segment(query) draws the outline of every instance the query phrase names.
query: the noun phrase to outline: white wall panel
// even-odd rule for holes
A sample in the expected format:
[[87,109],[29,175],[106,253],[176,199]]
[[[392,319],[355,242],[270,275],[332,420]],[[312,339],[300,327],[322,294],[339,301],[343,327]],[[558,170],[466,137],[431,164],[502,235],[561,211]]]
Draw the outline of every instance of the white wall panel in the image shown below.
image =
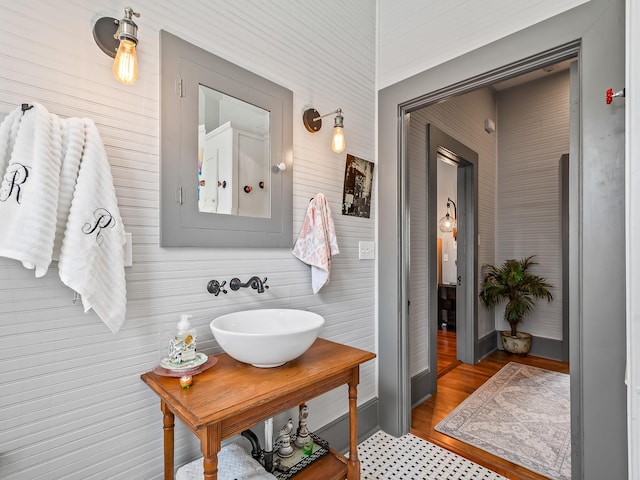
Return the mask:
[[408,172],[409,180],[410,236],[409,293],[408,297],[410,302],[409,315],[409,364],[411,377],[429,368],[429,330],[428,303],[429,293],[427,243],[428,238],[427,209],[428,202],[426,149],[427,143],[425,123],[416,120],[417,113],[411,113],[408,140],[408,153],[409,163]]
[[[445,216],[448,210],[451,216],[455,217],[456,210],[452,203],[447,211],[447,203],[450,198],[458,206],[457,183],[457,167],[439,159],[437,169],[437,197],[437,218],[438,220]],[[457,284],[457,244],[452,232],[443,232],[436,226],[437,237],[442,241],[442,283],[447,284]],[[446,260],[444,255],[447,255]]]
[[[315,135],[307,134],[300,119],[306,104],[324,112],[343,108],[348,152],[374,162],[375,58],[375,4],[369,0],[312,2],[291,0],[279,1],[140,2],[132,5],[139,12],[139,81],[129,87],[118,84],[111,75],[111,59],[102,53],[92,39],[91,28],[101,16],[122,17],[124,4],[75,0],[61,2],[0,0],[0,119],[22,102],[39,102],[58,116],[88,116],[95,121],[106,145],[125,228],[133,234],[133,267],[127,269],[128,314],[121,332],[113,336],[93,312],[85,315],[79,305],[72,305],[72,292],[59,282],[55,265],[44,278],[36,279],[14,261],[0,258],[0,358],[5,366],[0,377],[0,479],[162,479],[162,429],[158,398],[138,379],[140,374],[152,368],[159,359],[161,338],[175,327],[179,313],[190,312],[199,334],[200,349],[208,353],[219,352],[207,325],[217,315],[248,308],[285,307],[309,309],[325,316],[327,323],[320,336],[375,352],[375,261],[358,261],[357,241],[375,239],[375,204],[371,220],[340,215],[345,156],[330,152],[330,127]],[[294,91],[294,235],[298,234],[309,199],[319,192],[325,193],[333,211],[341,253],[334,258],[330,282],[317,296],[311,293],[309,268],[293,257],[289,249],[195,249],[159,247],[159,29],[166,30]],[[207,281],[255,275],[268,276],[270,289],[261,295],[244,290],[214,297],[206,292]],[[317,428],[347,412],[347,395],[341,388],[310,403],[310,427]],[[195,437],[178,425],[176,436],[176,466],[200,454]],[[361,369],[360,403],[376,397],[375,361]]]
[[[559,160],[562,155],[569,152],[569,70],[561,72],[498,93],[498,149],[499,153],[498,172],[498,193],[496,247],[496,264],[511,258],[523,258],[534,254],[539,265],[533,267],[531,272],[545,277],[554,287],[552,292],[554,299],[550,304],[543,300],[537,301],[534,311],[519,328],[534,335],[558,340],[562,340],[562,256],[560,174]],[[509,328],[503,318],[504,308],[496,308],[496,329]]]
[[589,1],[585,0],[530,0],[526,2],[514,2],[510,0],[472,1],[405,0],[401,3],[394,0],[378,0],[379,15],[378,54],[378,87],[383,88],[514,33]]

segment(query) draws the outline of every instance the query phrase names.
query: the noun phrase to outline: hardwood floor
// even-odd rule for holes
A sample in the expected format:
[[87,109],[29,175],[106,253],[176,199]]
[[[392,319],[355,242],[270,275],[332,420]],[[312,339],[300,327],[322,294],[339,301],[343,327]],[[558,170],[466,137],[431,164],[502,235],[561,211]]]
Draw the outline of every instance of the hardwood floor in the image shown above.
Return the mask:
[[[569,373],[569,364],[533,356],[521,357],[512,356],[500,351],[495,352],[474,366],[455,362],[455,350],[451,353],[451,345],[455,346],[455,339],[451,338],[450,332],[439,331],[438,370],[438,392],[422,404],[413,409],[411,433],[486,467],[512,480],[542,480],[546,478],[470,445],[435,431],[433,427],[437,424],[474,391],[507,363],[517,362],[564,373]],[[453,354],[454,363],[450,362]],[[439,357],[443,354],[442,363]]]
[[438,343],[437,347],[438,351],[437,360],[437,365],[438,379],[452,369],[461,364],[461,363],[456,357],[456,331],[438,330]]

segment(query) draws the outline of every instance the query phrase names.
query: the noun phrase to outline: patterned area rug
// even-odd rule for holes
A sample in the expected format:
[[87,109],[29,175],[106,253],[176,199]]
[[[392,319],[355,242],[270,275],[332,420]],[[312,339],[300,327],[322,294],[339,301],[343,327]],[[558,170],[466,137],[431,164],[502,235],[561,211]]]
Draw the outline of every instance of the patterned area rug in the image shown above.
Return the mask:
[[569,375],[511,362],[506,365],[477,390],[436,426],[435,430],[477,447],[554,480],[567,480],[571,479],[570,448],[570,414]]
[[410,480],[427,479],[450,480],[507,480],[506,478],[466,459],[411,434],[396,438],[381,431],[379,431],[358,445],[358,455],[361,462],[361,480]]

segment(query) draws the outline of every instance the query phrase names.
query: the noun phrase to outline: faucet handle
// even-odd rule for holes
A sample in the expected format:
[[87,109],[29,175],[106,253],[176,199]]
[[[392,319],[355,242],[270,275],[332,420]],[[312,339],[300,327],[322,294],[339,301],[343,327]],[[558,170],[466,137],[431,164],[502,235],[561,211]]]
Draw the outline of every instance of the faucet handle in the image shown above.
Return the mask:
[[[263,290],[265,289],[269,289],[269,287],[266,283],[267,281],[267,277],[263,277],[265,278],[262,280],[259,279],[259,277],[256,279],[261,282]],[[257,289],[259,288],[257,280],[256,282],[252,282],[252,285],[251,285],[253,289]],[[261,293],[260,290],[259,293]]]
[[220,293],[221,292],[225,294],[227,294],[227,290],[223,288],[226,284],[226,280],[221,283],[220,283],[216,280],[212,280],[207,284],[207,289],[209,293],[213,294],[217,297]]

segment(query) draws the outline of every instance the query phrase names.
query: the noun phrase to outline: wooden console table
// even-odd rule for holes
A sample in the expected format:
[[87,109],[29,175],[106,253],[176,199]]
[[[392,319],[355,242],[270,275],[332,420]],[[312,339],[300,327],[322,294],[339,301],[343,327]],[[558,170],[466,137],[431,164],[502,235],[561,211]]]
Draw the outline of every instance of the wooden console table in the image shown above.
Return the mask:
[[375,358],[375,354],[355,348],[318,338],[310,349],[297,359],[279,367],[263,369],[239,362],[225,354],[217,355],[218,362],[211,368],[195,376],[191,388],[181,389],[178,378],[160,376],[152,372],[145,373],[140,377],[160,398],[164,430],[164,480],[174,480],[174,419],[176,415],[200,440],[204,461],[204,480],[216,480],[218,469],[217,455],[220,450],[222,439],[236,435],[259,422],[287,409],[294,407],[344,384],[348,384],[350,438],[348,459],[333,450],[297,475],[302,479],[344,480],[345,476],[350,480],[360,480],[360,464],[357,454],[357,386],[359,382],[359,365]]

